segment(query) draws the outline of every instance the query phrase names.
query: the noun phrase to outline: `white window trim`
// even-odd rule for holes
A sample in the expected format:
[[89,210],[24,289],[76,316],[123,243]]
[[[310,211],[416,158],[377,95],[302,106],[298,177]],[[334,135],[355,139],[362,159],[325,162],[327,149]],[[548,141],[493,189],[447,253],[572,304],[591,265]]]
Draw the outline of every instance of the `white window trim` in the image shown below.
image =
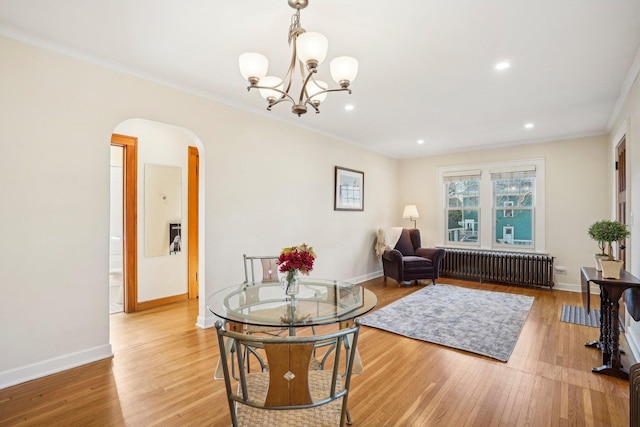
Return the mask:
[[[478,245],[473,247],[485,250],[504,251],[511,251],[515,249],[520,252],[546,253],[546,225],[545,221],[546,215],[546,175],[544,158],[533,158],[520,160],[488,163],[457,165],[438,167],[436,181],[437,179],[437,225],[438,247],[469,248],[469,244],[464,244],[448,242],[445,230],[445,222],[446,200],[444,186],[447,177],[462,175],[469,171],[481,171],[480,178],[480,200],[479,213],[480,229]],[[535,168],[536,174],[534,219],[534,248],[524,248],[500,245],[493,245],[494,226],[493,221],[493,187],[491,177],[491,172],[500,171],[516,171],[531,170]]]

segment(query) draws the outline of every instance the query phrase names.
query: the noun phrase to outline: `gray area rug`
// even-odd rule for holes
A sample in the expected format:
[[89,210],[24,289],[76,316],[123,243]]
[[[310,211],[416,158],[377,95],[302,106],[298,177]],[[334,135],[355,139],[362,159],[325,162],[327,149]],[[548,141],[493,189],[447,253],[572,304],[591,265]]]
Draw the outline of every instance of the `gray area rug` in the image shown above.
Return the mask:
[[600,309],[591,309],[588,315],[583,307],[563,305],[561,315],[561,322],[571,323],[598,328],[600,327]]
[[490,357],[505,362],[509,359],[534,301],[534,297],[498,292],[479,290],[447,285],[438,284],[426,287],[388,305],[362,318],[362,324],[412,338],[442,345]]

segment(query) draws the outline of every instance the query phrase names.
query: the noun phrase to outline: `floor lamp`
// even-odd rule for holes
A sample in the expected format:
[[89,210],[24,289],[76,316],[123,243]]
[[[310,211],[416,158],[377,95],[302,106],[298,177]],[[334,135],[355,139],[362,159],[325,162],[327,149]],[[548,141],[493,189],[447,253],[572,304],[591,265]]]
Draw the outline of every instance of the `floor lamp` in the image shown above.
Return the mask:
[[419,214],[416,205],[405,205],[403,213],[403,218],[408,218],[412,221],[414,222],[414,228],[417,228],[416,223],[416,218],[419,218]]

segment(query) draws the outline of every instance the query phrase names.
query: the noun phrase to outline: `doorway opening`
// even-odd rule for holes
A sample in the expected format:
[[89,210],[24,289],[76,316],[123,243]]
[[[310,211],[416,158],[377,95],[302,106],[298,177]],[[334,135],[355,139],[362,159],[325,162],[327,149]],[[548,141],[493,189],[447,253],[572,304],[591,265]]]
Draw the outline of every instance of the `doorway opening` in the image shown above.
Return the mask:
[[[123,287],[118,289],[117,283],[113,283],[114,299],[122,288],[124,313],[136,312],[187,299],[197,299],[202,292],[202,238],[199,218],[203,214],[200,199],[202,192],[202,144],[194,134],[187,129],[142,119],[130,119],[118,124],[112,137],[112,145],[123,146],[124,155],[116,154],[114,158],[123,157],[123,196],[115,194],[111,198],[122,200],[123,220],[117,219],[117,214],[112,215],[111,222],[122,224],[123,272]],[[172,228],[180,227],[181,247],[179,251],[172,250],[164,235],[171,237]],[[159,222],[154,214],[178,206],[177,210]],[[154,175],[154,171],[162,171],[180,172],[176,179],[166,180],[167,174]],[[133,154],[131,173],[126,168],[128,152]],[[114,247],[118,242],[117,224],[112,229]],[[162,237],[158,253],[153,252],[158,235]],[[198,326],[205,309],[199,304]],[[112,178],[112,189],[121,187],[116,178]],[[140,248],[135,241],[135,237],[142,239]],[[117,202],[112,204],[111,209],[117,211]],[[113,260],[116,275],[118,260]],[[160,186],[159,192],[154,191],[156,183]],[[117,247],[111,251],[117,256]],[[118,175],[115,166],[113,174]],[[129,139],[133,145],[127,145]]]
[[109,245],[110,247],[109,266],[109,313],[112,314],[124,311],[123,267],[124,254],[123,241],[123,197],[124,191],[123,184],[124,170],[123,172],[124,151],[123,147],[118,145],[111,145],[110,164],[110,237]]

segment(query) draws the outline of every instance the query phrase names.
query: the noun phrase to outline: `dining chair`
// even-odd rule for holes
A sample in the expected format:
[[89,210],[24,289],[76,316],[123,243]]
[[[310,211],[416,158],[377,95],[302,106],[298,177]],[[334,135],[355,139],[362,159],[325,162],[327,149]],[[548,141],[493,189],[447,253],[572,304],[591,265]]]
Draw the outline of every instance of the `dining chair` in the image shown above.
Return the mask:
[[[229,408],[233,426],[276,426],[289,425],[344,426],[348,419],[347,401],[350,388],[351,376],[358,338],[360,322],[356,319],[354,327],[320,335],[273,337],[244,334],[225,330],[223,322],[216,322],[218,341],[221,355],[225,355],[225,339],[231,341],[234,351],[221,358]],[[246,358],[246,347],[262,354],[266,365],[249,371],[245,363],[258,363],[253,359]],[[321,369],[309,369],[314,353],[323,352]],[[234,357],[239,367],[237,379],[230,371],[230,361]]]
[[262,275],[261,282],[275,282],[279,281],[278,274],[278,268],[277,261],[280,256],[249,256],[243,253],[244,267],[245,283],[256,283],[256,263],[260,263],[262,270]]

